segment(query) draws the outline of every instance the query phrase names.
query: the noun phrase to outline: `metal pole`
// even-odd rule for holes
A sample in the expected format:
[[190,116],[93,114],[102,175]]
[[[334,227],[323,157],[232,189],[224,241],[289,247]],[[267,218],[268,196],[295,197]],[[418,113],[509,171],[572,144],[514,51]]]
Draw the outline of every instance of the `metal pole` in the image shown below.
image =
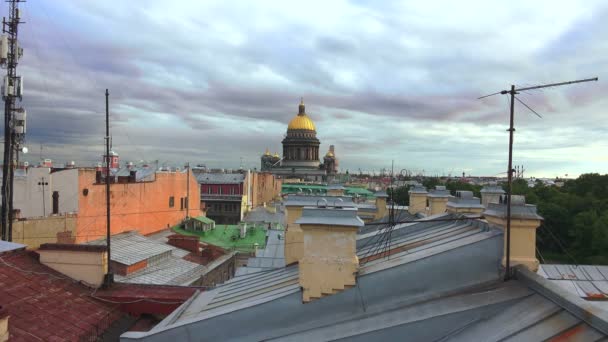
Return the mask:
[[45,179],[43,176],[41,180],[42,191],[42,195],[43,213],[43,217],[46,217],[46,213],[45,196]]
[[188,161],[187,166],[187,181],[186,188],[187,192],[186,201],[186,219],[189,218],[189,182],[190,166]]
[[512,175],[513,171],[512,166],[512,157],[514,129],[514,108],[515,94],[516,94],[514,85],[512,85],[510,93],[511,97],[510,108],[510,117],[509,138],[508,172],[507,170],[508,179],[507,200],[507,216],[506,239],[506,271],[504,280],[507,281],[510,279],[510,251],[511,215],[511,207],[512,185]]
[[110,144],[109,121],[109,92],[107,88],[105,93],[106,107],[106,138],[106,178],[106,208],[107,216],[106,214],[107,224],[106,238],[107,244],[108,274],[106,276],[106,286],[110,286],[113,281],[112,267],[111,260],[111,237],[110,202]]

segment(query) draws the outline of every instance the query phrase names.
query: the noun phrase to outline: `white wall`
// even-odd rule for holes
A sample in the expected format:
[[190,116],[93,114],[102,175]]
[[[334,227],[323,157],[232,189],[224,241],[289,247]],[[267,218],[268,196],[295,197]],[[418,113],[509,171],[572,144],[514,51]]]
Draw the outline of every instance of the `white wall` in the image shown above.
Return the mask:
[[[14,182],[14,203],[13,208],[21,210],[21,217],[27,218],[49,216],[52,214],[52,197],[53,191],[59,191],[59,214],[74,212],[78,212],[78,170],[74,169],[64,170],[50,173],[50,168],[42,167],[44,168],[28,168],[26,177],[15,177]],[[49,184],[44,186],[44,193],[42,185],[37,184],[43,180]]]
[[59,214],[70,213],[74,213],[78,212],[79,187],[78,180],[78,169],[67,169],[51,173],[52,183],[52,188],[51,195],[53,191],[59,191]]

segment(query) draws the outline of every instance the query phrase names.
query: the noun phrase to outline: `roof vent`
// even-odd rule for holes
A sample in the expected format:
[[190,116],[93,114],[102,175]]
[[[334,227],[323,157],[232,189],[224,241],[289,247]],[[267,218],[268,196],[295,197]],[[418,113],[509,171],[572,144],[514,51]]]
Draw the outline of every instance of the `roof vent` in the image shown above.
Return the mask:
[[[317,207],[322,208],[327,208],[328,204],[327,200],[324,198],[320,198],[322,199],[317,200]],[[320,200],[321,201],[325,204],[319,205],[319,204]]]

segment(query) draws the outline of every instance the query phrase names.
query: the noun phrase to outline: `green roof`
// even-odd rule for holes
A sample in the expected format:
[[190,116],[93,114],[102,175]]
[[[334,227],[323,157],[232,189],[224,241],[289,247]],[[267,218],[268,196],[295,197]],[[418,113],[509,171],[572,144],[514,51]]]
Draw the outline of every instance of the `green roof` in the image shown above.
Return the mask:
[[205,216],[200,216],[198,217],[192,217],[192,219],[199,221],[206,224],[214,224],[215,222],[211,219]]
[[[260,228],[251,228],[255,225],[248,224],[248,232],[244,239],[239,238],[240,230],[238,225],[224,225],[216,224],[215,228],[206,232],[194,231],[190,231],[179,228],[179,226],[174,227],[173,230],[178,233],[183,235],[198,236],[200,241],[227,249],[248,252],[254,251],[254,244],[257,243],[259,248],[264,248],[266,241],[266,230],[259,225],[257,226]],[[233,236],[236,238],[233,240]]]
[[[282,193],[290,193],[299,191],[300,189],[305,192],[308,190],[313,190],[313,192],[320,192],[324,193],[328,190],[326,185],[320,185],[298,184],[282,184]],[[345,187],[345,194],[349,195],[353,195],[357,194],[361,196],[370,197],[374,197],[374,193],[371,191],[364,188],[358,187]]]

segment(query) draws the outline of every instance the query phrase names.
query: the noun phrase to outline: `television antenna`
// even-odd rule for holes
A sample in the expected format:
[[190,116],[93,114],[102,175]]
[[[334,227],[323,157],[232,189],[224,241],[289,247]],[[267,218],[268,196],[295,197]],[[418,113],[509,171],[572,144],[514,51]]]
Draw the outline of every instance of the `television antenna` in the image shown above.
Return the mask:
[[494,93],[482,96],[477,99],[481,99],[496,95],[510,95],[510,117],[509,136],[508,170],[507,171],[508,178],[507,199],[507,229],[506,258],[506,269],[504,281],[511,279],[510,258],[510,246],[511,216],[512,179],[514,170],[512,164],[513,134],[515,130],[514,127],[514,107],[515,99],[536,115],[542,118],[539,114],[518,98],[515,95],[528,90],[532,90],[544,88],[555,87],[593,81],[598,81],[597,77],[591,78],[578,80],[547,84],[518,88],[514,87],[516,86],[512,84],[510,90],[504,90]]

